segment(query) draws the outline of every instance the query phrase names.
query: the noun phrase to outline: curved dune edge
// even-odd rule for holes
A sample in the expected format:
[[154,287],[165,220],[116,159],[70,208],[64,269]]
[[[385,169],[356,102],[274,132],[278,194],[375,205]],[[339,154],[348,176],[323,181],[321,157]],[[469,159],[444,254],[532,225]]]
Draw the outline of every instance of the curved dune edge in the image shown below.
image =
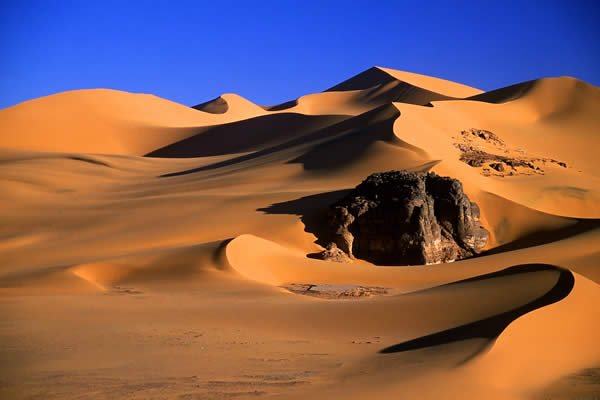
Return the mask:
[[383,71],[397,79],[419,87],[452,97],[462,97],[473,96],[484,92],[479,89],[451,81],[443,79],[415,73],[387,68],[378,66],[377,68]]
[[[493,341],[514,321],[526,314],[560,301],[567,297],[573,289],[575,280],[573,275],[570,271],[548,264],[524,264],[514,266],[492,273],[477,276],[463,280],[450,283],[445,285],[446,287],[482,281],[502,277],[520,275],[534,272],[545,271],[557,272],[558,276],[554,285],[545,293],[541,296],[516,308],[479,320],[470,323],[434,333],[384,348],[379,352],[386,354],[409,351],[421,348],[431,347],[454,342],[477,338]],[[478,355],[478,352],[460,363],[462,364]]]
[[503,104],[519,100],[524,105],[536,113],[538,119],[546,119],[552,117],[558,117],[563,114],[569,112],[593,111],[600,98],[600,89],[587,83],[572,77],[564,76],[560,77],[544,78],[524,82],[471,96],[464,99],[465,100],[497,104]]
[[225,240],[180,247],[170,248],[142,253],[95,262],[81,264],[68,268],[69,272],[95,285],[103,290],[108,290],[113,286],[121,284],[134,283],[171,282],[184,283],[198,279],[203,279],[205,275],[217,271],[229,270],[229,265],[223,255],[224,248],[229,241]]
[[[393,362],[401,353],[386,354],[361,360],[363,364],[352,368],[352,372],[343,378],[344,389],[334,385],[324,390],[318,390],[307,393],[319,399],[360,399],[366,396],[381,398],[396,398],[399,392],[408,398],[431,400],[443,398],[482,398],[498,400],[518,400],[538,398],[544,387],[562,377],[596,365],[600,362],[600,353],[594,333],[600,331],[600,311],[597,306],[590,312],[590,306],[600,301],[600,286],[577,274],[567,271],[574,279],[574,286],[567,296],[559,301],[534,310],[512,321],[493,342],[473,343],[470,347],[476,350],[475,355],[459,365],[439,367],[415,376],[410,376],[410,370],[393,371],[403,364]],[[439,352],[445,351],[442,345],[433,349]],[[416,363],[410,368],[419,368]],[[369,372],[367,380],[364,370]]]
[[236,119],[242,119],[245,117],[252,117],[266,114],[265,110],[260,106],[241,96],[233,93],[225,93],[215,99],[190,107],[194,109],[212,114],[226,114],[235,115]]
[[446,96],[453,97],[466,97],[476,95],[482,92],[481,90],[453,82],[433,77],[376,66],[362,72],[357,75],[326,90],[326,92],[341,91],[360,90],[370,88],[377,85],[383,85],[393,81],[398,81]]
[[264,107],[270,113],[293,112],[311,115],[331,114],[358,115],[378,107],[395,102],[420,106],[430,106],[432,101],[454,100],[455,98],[440,94],[402,81],[392,80],[363,89],[340,91],[328,91],[306,95],[294,100],[273,106]]
[[526,248],[554,242],[578,235],[600,227],[600,220],[575,218],[557,215],[540,211],[494,193],[483,191],[478,191],[469,194],[471,200],[477,203],[481,210],[483,223],[490,233],[490,239],[487,246],[488,251],[484,254],[495,254],[506,251]]
[[478,94],[482,91],[467,86],[440,79],[417,74],[378,67],[373,67],[323,92],[306,95],[294,100],[271,106],[262,107],[270,113],[285,112],[295,112],[309,115],[322,114],[341,114],[357,115],[392,102],[397,102],[422,106],[429,105],[434,101],[454,100]]
[[521,394],[530,394],[552,381],[565,375],[600,363],[600,349],[595,343],[594,336],[589,332],[600,332],[600,308],[594,305],[600,304],[600,286],[579,274],[570,272],[574,278],[574,285],[569,295],[560,301],[524,315],[511,323],[496,340],[489,352],[468,367],[470,373],[477,374],[487,378],[491,386],[503,391],[516,387]]
[[[384,356],[391,356],[398,351],[408,351],[481,337],[489,344],[479,348],[462,360],[453,380],[444,381],[437,390],[423,394],[424,398],[436,398],[458,382],[466,384],[468,390],[497,393],[499,397],[515,398],[539,389],[553,380],[600,361],[600,350],[588,351],[593,346],[594,338],[588,332],[600,330],[600,310],[593,310],[594,316],[590,317],[586,310],[600,300],[600,287],[583,276],[552,265],[524,265],[506,270],[504,264],[496,268],[497,257],[491,256],[489,263],[479,262],[469,266],[468,262],[442,266],[386,268],[363,264],[340,264],[302,258],[301,254],[251,235],[242,235],[232,240],[225,249],[226,256],[233,269],[245,277],[267,285],[277,286],[287,282],[334,283],[347,283],[403,287],[410,296],[421,293],[449,290],[455,285],[476,286],[495,276],[510,275],[509,270],[518,275],[510,284],[524,284],[524,277],[540,268],[554,274],[556,280],[536,297],[484,319],[467,324],[462,336],[459,328],[450,328],[450,332],[442,331],[383,348]],[[369,371],[370,378],[377,383],[379,374],[390,377],[381,393],[397,393],[398,388],[392,382],[393,372],[377,369]],[[370,302],[384,301],[390,308],[394,299],[376,298]],[[411,383],[403,382],[402,387],[410,392]],[[426,292],[413,291],[420,285]],[[327,396],[336,399],[335,390]],[[481,325],[482,329],[471,328],[470,325]],[[415,391],[424,389],[415,383]],[[563,329],[563,323],[570,324]]]
[[233,276],[229,265],[224,255],[224,249],[229,240],[224,240],[183,246],[148,250],[130,254],[110,257],[106,259],[93,260],[70,266],[47,267],[0,276],[0,292],[9,293],[13,292],[42,295],[59,294],[79,294],[112,291],[116,286],[129,284],[142,285],[165,284],[192,285],[199,280],[215,279],[217,272],[219,277]]
[[256,152],[294,140],[344,120],[347,116],[325,115],[307,115],[295,112],[262,115],[238,121],[199,129],[197,133],[184,139],[155,150],[145,155],[147,157],[172,158],[181,158],[204,157],[232,154],[244,152]]
[[393,268],[394,267],[375,267],[366,263],[355,263],[345,264],[312,259],[306,257],[304,253],[291,250],[271,241],[249,234],[244,234],[233,239],[225,248],[225,254],[232,269],[246,278],[266,285],[277,286],[293,283],[350,284],[386,287],[425,287],[438,285],[473,276],[476,272],[470,268],[452,268],[451,271],[438,266]]
[[425,266],[379,267],[363,262],[344,264],[307,258],[304,253],[286,248],[274,242],[249,234],[244,234],[233,239],[225,248],[225,255],[231,268],[246,278],[266,285],[277,286],[293,283],[348,284],[401,288],[404,293],[446,284],[486,273],[496,272],[506,267],[502,263],[494,262],[482,267],[481,259],[452,263],[451,267],[445,264],[441,264]]
[[229,110],[229,105],[225,99],[221,96],[220,96],[212,100],[193,106],[192,108],[213,114],[223,114]]

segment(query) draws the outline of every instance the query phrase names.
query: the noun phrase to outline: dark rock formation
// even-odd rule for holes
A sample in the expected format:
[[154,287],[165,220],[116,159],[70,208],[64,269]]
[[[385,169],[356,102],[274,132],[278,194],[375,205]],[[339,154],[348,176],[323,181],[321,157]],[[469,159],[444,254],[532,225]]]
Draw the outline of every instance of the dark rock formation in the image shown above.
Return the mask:
[[328,224],[329,240],[345,253],[352,257],[363,259],[379,265],[412,265],[448,262],[472,256],[480,251],[487,241],[489,234],[479,223],[479,207],[471,202],[463,192],[462,185],[458,180],[447,177],[441,177],[433,173],[416,173],[405,171],[391,171],[372,174],[345,197],[332,206],[328,215]]

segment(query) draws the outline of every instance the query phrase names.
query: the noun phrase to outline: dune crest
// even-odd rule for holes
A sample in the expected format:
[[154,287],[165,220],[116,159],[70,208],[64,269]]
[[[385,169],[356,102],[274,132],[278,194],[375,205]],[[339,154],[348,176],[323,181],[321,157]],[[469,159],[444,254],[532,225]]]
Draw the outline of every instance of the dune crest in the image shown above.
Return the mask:
[[413,73],[375,66],[337,85],[326,90],[329,91],[338,91],[361,90],[380,85],[384,85],[394,81],[398,81],[425,90],[438,93],[439,95],[458,98],[473,96],[482,92],[481,90],[469,87],[464,85],[441,79]]
[[505,103],[520,99],[536,113],[538,119],[572,117],[580,113],[591,116],[600,104],[600,88],[591,85],[572,77],[556,77],[554,78],[544,78],[525,82],[504,88],[468,97],[468,100],[480,101],[498,104]]

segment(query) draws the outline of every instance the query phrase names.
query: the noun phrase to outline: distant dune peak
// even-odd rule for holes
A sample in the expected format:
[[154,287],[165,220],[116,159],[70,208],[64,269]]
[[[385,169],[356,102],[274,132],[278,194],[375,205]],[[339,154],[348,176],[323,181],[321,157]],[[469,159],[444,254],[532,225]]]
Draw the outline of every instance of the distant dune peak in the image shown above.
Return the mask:
[[447,80],[414,73],[391,69],[389,68],[374,66],[345,81],[326,90],[326,92],[337,91],[363,90],[379,86],[384,86],[392,82],[399,81],[409,85],[445,96],[458,98],[462,98],[476,95],[482,93],[481,90]]
[[266,109],[235,93],[226,93],[214,99],[197,105],[192,107],[194,109],[212,114],[226,114],[227,116],[234,117],[241,119],[249,118],[265,114]]
[[469,100],[497,104],[509,103],[518,100],[518,104],[525,105],[532,112],[536,119],[543,119],[567,113],[572,116],[576,113],[582,112],[593,116],[600,105],[600,88],[569,76],[562,76],[537,79],[523,82],[472,96],[465,100]]
[[222,114],[228,111],[229,106],[226,100],[221,96],[214,99],[191,107],[192,108],[213,114]]
[[275,105],[259,106],[236,94],[225,94],[215,99],[198,105],[193,108],[210,113],[229,113],[234,112],[253,113],[260,116],[263,112],[294,112],[308,114],[341,114],[356,115],[382,105],[397,102],[424,106],[436,101],[460,99],[480,94],[481,90],[441,79],[382,67],[374,66],[320,93],[313,93]]
[[368,89],[378,85],[383,85],[396,80],[395,78],[380,68],[375,66],[374,66],[324,91],[326,92],[333,91],[347,91]]

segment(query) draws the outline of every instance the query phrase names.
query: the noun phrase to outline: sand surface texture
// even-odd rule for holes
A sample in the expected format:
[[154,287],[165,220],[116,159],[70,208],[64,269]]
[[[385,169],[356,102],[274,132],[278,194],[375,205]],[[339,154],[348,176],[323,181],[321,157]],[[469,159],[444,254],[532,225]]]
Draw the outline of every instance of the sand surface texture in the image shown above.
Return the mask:
[[[600,397],[600,182],[600,89],[570,77],[546,78],[487,92],[432,77],[375,67],[329,89],[274,106],[260,106],[231,93],[191,108],[149,95],[98,89],[62,93],[0,109],[0,398],[13,399],[497,399],[596,399]],[[430,171],[461,180],[468,197],[480,206],[482,222],[491,235],[483,255],[447,265],[380,267],[361,261],[343,264],[308,257],[323,250],[314,236],[326,208],[372,173],[396,169]]]

